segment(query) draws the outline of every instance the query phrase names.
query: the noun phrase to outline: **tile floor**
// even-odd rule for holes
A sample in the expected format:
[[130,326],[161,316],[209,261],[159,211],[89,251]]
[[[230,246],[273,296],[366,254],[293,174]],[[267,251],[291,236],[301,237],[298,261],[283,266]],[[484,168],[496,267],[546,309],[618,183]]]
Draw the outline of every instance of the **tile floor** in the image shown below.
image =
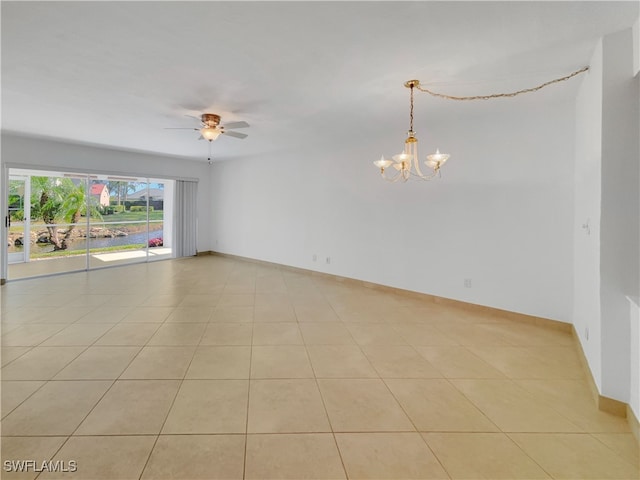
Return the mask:
[[2,472],[2,478],[148,479],[338,479],[342,478],[411,479],[639,479],[638,446],[623,419],[598,411],[591,399],[571,334],[431,303],[301,273],[219,257],[199,257],[12,282],[2,288],[2,460],[24,460],[77,462],[77,473]]

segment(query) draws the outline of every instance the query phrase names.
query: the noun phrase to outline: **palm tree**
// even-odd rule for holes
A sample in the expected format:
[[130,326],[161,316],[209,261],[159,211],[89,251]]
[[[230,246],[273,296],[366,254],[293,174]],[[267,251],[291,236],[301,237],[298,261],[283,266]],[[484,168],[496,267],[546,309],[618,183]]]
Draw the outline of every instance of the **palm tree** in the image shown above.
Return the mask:
[[53,244],[56,250],[62,249],[58,236],[56,221],[56,217],[58,217],[62,204],[62,199],[59,189],[56,188],[58,179],[42,176],[31,177],[31,184],[32,196],[31,200],[32,206],[31,210],[33,218],[42,218],[47,228],[49,239],[49,243]]
[[[32,185],[32,213],[34,218],[42,218],[47,228],[50,243],[54,246],[54,250],[67,250],[68,242],[76,225],[80,222],[81,216],[87,214],[87,199],[85,183],[75,184],[70,178],[31,177]],[[95,217],[102,218],[98,210],[95,199],[90,196],[89,215]],[[59,220],[71,224],[66,230],[62,239],[58,238],[58,228],[56,224]]]
[[[86,187],[84,183],[77,185],[71,182],[64,184],[64,200],[60,209],[60,215],[65,222],[70,224],[65,233],[60,245],[59,249],[63,250],[68,249],[68,242],[76,225],[80,222],[82,215],[87,215],[87,204]],[[88,215],[92,217],[103,219],[98,209],[97,199],[89,196],[89,210]],[[58,249],[54,246],[54,250]]]

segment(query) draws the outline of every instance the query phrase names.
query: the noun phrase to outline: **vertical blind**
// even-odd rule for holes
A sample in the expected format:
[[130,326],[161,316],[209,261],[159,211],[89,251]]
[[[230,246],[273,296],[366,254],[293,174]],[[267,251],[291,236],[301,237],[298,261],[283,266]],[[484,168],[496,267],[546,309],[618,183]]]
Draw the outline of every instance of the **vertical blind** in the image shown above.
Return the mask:
[[176,183],[176,220],[175,224],[176,230],[176,257],[196,256],[197,220],[197,182],[178,180]]

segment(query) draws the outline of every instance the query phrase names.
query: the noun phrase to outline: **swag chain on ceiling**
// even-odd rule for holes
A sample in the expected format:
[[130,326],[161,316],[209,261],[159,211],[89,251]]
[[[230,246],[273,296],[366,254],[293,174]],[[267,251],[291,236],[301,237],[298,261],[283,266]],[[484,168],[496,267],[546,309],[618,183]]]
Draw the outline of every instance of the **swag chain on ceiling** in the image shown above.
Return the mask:
[[422,92],[427,93],[433,96],[450,100],[485,100],[504,97],[514,97],[521,94],[534,92],[552,84],[568,80],[573,77],[589,70],[589,66],[586,66],[570,74],[563,77],[548,81],[538,86],[508,93],[499,93],[487,95],[467,96],[453,96],[434,92],[428,89],[423,87],[418,83],[414,84],[415,88]]

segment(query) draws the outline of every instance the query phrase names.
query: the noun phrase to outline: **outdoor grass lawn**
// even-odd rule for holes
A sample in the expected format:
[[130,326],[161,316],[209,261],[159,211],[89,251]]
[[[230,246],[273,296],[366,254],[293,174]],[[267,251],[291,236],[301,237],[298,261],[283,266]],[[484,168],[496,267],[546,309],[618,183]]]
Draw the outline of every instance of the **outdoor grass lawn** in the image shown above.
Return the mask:
[[[42,253],[31,253],[29,258],[35,259],[59,257],[65,257],[81,255],[86,255],[86,250],[61,250],[57,251]],[[90,254],[99,253],[118,251],[144,249],[146,244],[131,244],[129,245],[124,245],[91,249],[89,251]]]
[[[121,221],[146,221],[147,217],[147,212],[134,212],[126,211],[124,212],[111,214],[107,215],[103,215],[102,221],[111,223]],[[163,220],[163,211],[153,211],[149,213],[149,220]],[[96,222],[100,220],[97,219],[92,219],[92,222]]]

